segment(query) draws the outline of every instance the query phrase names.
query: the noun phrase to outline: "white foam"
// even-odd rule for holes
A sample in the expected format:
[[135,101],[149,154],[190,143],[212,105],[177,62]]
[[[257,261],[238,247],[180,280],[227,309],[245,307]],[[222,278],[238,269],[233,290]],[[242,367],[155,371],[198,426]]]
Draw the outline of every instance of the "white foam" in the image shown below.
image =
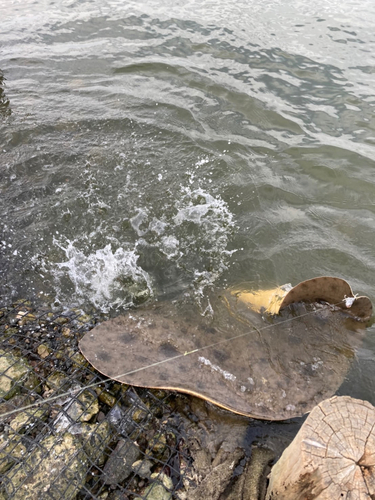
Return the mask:
[[142,229],[141,226],[146,224],[147,219],[148,215],[146,210],[142,209],[138,209],[138,213],[133,217],[129,220],[134,230],[137,232],[138,236],[144,236],[147,232],[149,227]]
[[178,255],[179,241],[173,236],[166,236],[161,239],[161,243],[160,250],[170,259]]
[[66,247],[58,241],[54,240],[55,244],[65,252],[67,260],[55,264],[55,277],[58,281],[65,277],[69,278],[73,287],[73,294],[75,299],[82,302],[88,300],[99,310],[105,313],[114,308],[125,307],[131,304],[132,296],[128,289],[139,283],[139,290],[146,289],[152,294],[151,280],[147,273],[137,265],[138,256],[135,251],[131,251],[119,248],[113,252],[111,243],[87,255],[77,247],[74,241],[69,241]]
[[160,236],[161,235],[164,233],[168,225],[168,224],[154,217],[150,223],[149,226],[149,230],[154,232],[155,233]]

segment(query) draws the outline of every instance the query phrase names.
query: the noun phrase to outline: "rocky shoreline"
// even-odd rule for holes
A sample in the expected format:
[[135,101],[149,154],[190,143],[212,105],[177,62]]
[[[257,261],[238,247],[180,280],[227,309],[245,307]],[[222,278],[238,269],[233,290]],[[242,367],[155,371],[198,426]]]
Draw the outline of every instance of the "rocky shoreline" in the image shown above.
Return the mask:
[[[0,470],[1,476],[0,499],[37,499],[41,498],[131,500],[135,498],[158,500],[206,498],[224,500],[244,498],[258,500],[265,496],[266,476],[270,464],[292,439],[300,424],[292,424],[287,434],[273,447],[261,441],[257,433],[244,446],[235,432],[245,433],[249,419],[224,414],[223,420],[229,418],[225,433],[233,427],[233,437],[220,440],[218,429],[224,428],[220,418],[207,404],[177,393],[138,389],[107,380],[90,366],[77,349],[81,337],[96,324],[97,319],[76,310],[59,313],[43,308],[37,308],[24,299],[0,310],[0,332],[2,343],[0,354]],[[216,442],[213,446],[212,432],[216,429]]]

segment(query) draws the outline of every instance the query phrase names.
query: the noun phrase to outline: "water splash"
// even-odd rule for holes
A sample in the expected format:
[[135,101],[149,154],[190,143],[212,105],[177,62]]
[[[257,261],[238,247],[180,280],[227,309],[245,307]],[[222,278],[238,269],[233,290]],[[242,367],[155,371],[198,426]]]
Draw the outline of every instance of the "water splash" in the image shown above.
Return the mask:
[[227,247],[234,229],[233,215],[225,201],[220,196],[199,185],[205,181],[201,177],[190,184],[191,174],[176,189],[164,191],[164,196],[151,199],[144,195],[152,187],[128,171],[126,183],[121,185],[120,194],[114,198],[104,191],[100,192],[100,187],[107,184],[110,180],[99,182],[99,177],[91,170],[83,171],[84,188],[79,195],[84,211],[80,232],[73,241],[63,238],[63,231],[53,239],[53,249],[44,254],[42,270],[53,283],[57,304],[76,304],[84,308],[88,304],[105,313],[114,310],[124,310],[152,295],[165,294],[175,296],[186,293],[201,305],[202,314],[209,315],[209,307],[205,298],[207,290],[215,284],[226,269],[232,252],[228,251]]
[[113,251],[111,244],[88,254],[79,249],[75,241],[71,241],[65,246],[59,241],[54,238],[54,242],[65,254],[67,260],[54,264],[54,275],[58,290],[63,280],[70,279],[73,298],[80,304],[89,301],[99,311],[106,313],[114,309],[125,309],[137,302],[145,299],[152,295],[152,288],[150,276],[137,264],[138,256],[135,251],[125,250],[121,247]]
[[169,273],[173,267],[180,278],[185,293],[191,294],[207,313],[207,304],[203,304],[205,293],[219,278],[227,268],[229,257],[235,252],[227,250],[228,243],[235,227],[233,215],[230,211],[226,202],[219,196],[215,196],[200,187],[195,188],[182,185],[165,206],[149,208],[137,208],[134,214],[130,219],[130,223],[138,238],[138,247],[151,253],[151,249],[156,250],[158,257],[158,267],[168,269]]
[[194,265],[192,269],[192,285],[199,301],[203,298],[205,289],[212,286],[227,268],[229,257],[236,251],[227,251],[227,245],[235,226],[233,216],[224,200],[219,196],[215,197],[201,188],[193,189],[182,187],[182,196],[176,204],[177,212],[174,218],[174,222],[180,233],[180,245],[185,248],[184,257],[179,259],[179,265],[189,269],[190,265],[190,257],[194,255]]

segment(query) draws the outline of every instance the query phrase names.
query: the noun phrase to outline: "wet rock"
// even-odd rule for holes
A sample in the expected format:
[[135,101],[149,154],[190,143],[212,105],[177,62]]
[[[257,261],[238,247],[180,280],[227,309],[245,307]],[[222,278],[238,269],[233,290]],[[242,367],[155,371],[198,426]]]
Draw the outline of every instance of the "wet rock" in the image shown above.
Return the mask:
[[32,305],[31,301],[24,298],[20,298],[13,302],[12,306],[15,308],[18,306],[31,307]]
[[158,458],[162,457],[163,454],[166,449],[167,445],[167,440],[165,435],[160,433],[156,433],[152,439],[150,439],[148,449],[146,453],[151,454]]
[[115,484],[120,483],[128,477],[132,472],[132,466],[139,458],[141,454],[140,449],[132,441],[120,439],[107,461],[104,468],[104,480],[106,484]]
[[47,377],[46,384],[49,389],[55,390],[62,389],[67,390],[69,385],[68,378],[63,372],[59,371],[55,371]]
[[197,488],[189,492],[189,500],[201,500],[203,497],[212,500],[219,500],[231,481],[234,469],[239,461],[244,457],[244,451],[238,448],[232,453],[227,452],[222,448],[220,448],[213,462],[209,471]]
[[17,312],[16,320],[18,320],[18,324],[19,326],[23,326],[27,324],[36,320],[36,316],[29,311],[27,310],[21,310]]
[[68,350],[67,348],[67,356],[65,353],[65,357],[69,357],[70,360],[75,368],[80,368],[80,369],[84,368],[88,366],[88,362],[86,360],[79,352],[75,352],[74,350],[69,348]]
[[[0,404],[0,424],[8,423],[16,417],[22,407],[30,405],[34,401],[30,397],[23,395],[18,395]],[[18,409],[19,411],[14,411]]]
[[120,406],[116,404],[110,411],[107,416],[109,422],[120,435],[125,436],[130,435],[135,428],[135,424],[132,418],[132,411],[125,412]]
[[161,483],[165,488],[169,489],[173,489],[173,484],[172,480],[169,476],[164,473],[160,472],[161,473],[156,472],[152,474],[151,475],[151,480],[157,481]]
[[[96,395],[90,390],[79,391],[80,386],[71,387],[71,390],[73,395],[57,401],[63,407],[64,411],[58,414],[53,424],[57,432],[62,432],[69,429],[70,426],[78,422],[87,422],[99,412],[99,404]],[[76,395],[73,391],[77,391]]]
[[104,491],[100,493],[97,497],[98,500],[106,500],[110,498],[110,496],[108,495],[110,495],[108,491]]
[[32,368],[25,359],[14,354],[0,349],[0,397],[1,397],[7,400],[20,392],[22,384],[27,377],[27,374],[32,372]]
[[173,483],[170,477],[163,473],[155,473],[150,476],[155,481],[147,487],[144,492],[144,497],[150,500],[171,500],[172,498]]
[[147,301],[150,297],[150,291],[147,287],[147,289],[139,290],[134,292],[133,295],[133,300],[134,304],[139,305]]
[[167,396],[167,392],[165,390],[159,389],[149,391],[158,399],[161,400],[166,398]]
[[43,359],[47,358],[52,352],[52,350],[48,345],[44,344],[40,344],[37,349],[37,352],[39,356]]
[[134,422],[139,423],[140,423],[146,419],[148,415],[148,412],[145,410],[141,408],[136,408],[138,409],[135,409],[132,415]]
[[74,335],[70,328],[66,327],[63,327],[61,332],[64,337],[69,338],[73,337]]
[[49,413],[47,406],[36,408],[32,408],[26,411],[22,411],[18,413],[16,417],[10,422],[9,427],[10,432],[21,434],[23,434],[29,431],[39,423],[42,421],[46,421]]
[[77,418],[81,421],[87,422],[95,415],[99,412],[99,405],[98,400],[94,393],[88,390],[86,390],[79,394],[77,399],[81,404],[83,411],[83,413],[81,409],[81,415]]
[[81,323],[86,324],[91,322],[93,319],[90,315],[86,314],[82,314],[76,319]]
[[56,324],[61,325],[65,324],[70,320],[66,317],[64,316],[60,316],[55,318],[54,317],[53,322]]
[[66,352],[63,350],[59,350],[54,353],[55,358],[59,360],[63,360],[65,361],[67,357]]
[[153,465],[153,464],[150,460],[144,459],[146,460],[137,460],[137,461],[133,463],[132,468],[133,472],[142,478],[150,478],[151,476],[151,469]]
[[106,390],[101,389],[103,388],[98,387],[95,389],[98,396],[99,400],[100,401],[110,407],[114,406],[116,402],[116,398]]
[[[128,500],[128,496],[124,493],[121,491],[117,490],[108,495],[108,500]],[[0,500],[2,500],[1,497]]]
[[13,336],[14,335],[18,334],[18,328],[16,327],[7,327],[9,328],[5,328],[4,333],[4,338],[8,338]]
[[42,492],[45,498],[52,498],[68,500],[74,499],[84,484],[89,463],[88,458],[79,439],[67,432],[62,436],[49,436],[40,441],[23,462],[13,467],[4,477],[3,490],[7,497],[13,500],[40,500]]
[[41,393],[42,389],[41,384],[38,377],[37,376],[34,371],[30,372],[29,373],[25,379],[23,385],[24,388],[31,392],[35,392],[39,394]]
[[70,433],[78,437],[82,443],[83,446],[86,453],[92,462],[100,466],[103,465],[106,455],[105,451],[109,444],[112,438],[111,430],[108,422],[104,421],[99,424],[85,424],[85,423],[73,425],[70,429]]
[[269,464],[275,457],[275,453],[267,448],[253,447],[250,461],[245,465],[243,473],[241,475],[232,487],[220,497],[220,500],[257,500],[265,498],[267,482],[267,476],[270,470]]
[[0,473],[3,474],[9,469],[17,462],[21,460],[26,454],[26,447],[22,444],[21,440],[21,436],[15,435],[6,436],[4,432],[0,437]]

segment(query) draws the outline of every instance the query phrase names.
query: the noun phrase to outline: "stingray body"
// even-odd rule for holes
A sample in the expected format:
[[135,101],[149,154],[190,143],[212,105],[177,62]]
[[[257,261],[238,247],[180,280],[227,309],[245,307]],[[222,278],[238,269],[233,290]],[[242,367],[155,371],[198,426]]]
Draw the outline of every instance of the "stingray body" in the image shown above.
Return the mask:
[[[316,296],[312,293],[308,304],[285,301],[288,292],[282,296],[277,314],[259,314],[259,307],[255,307],[246,291],[229,290],[210,298],[214,313],[212,318],[203,318],[194,305],[163,303],[157,303],[150,307],[141,308],[103,323],[87,333],[80,343],[80,349],[89,362],[103,374],[118,381],[136,386],[176,390],[200,397],[236,413],[261,419],[282,420],[303,415],[324,399],[331,396],[341,384],[348,370],[356,346],[364,332],[358,321],[371,313],[371,304],[368,299],[363,304],[365,312],[358,306],[349,286],[351,295],[341,296],[341,302],[350,297],[353,303],[343,302],[342,307],[316,302]],[[353,306],[356,313],[362,314],[361,318],[350,313]],[[342,280],[330,284],[339,285]]]

